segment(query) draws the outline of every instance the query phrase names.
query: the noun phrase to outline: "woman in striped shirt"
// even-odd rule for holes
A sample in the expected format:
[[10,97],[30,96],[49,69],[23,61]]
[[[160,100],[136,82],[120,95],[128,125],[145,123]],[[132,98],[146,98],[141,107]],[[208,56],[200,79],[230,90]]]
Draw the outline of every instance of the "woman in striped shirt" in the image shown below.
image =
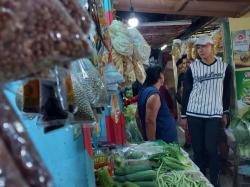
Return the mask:
[[228,65],[215,56],[213,40],[209,36],[205,35],[198,38],[195,44],[199,57],[191,64],[185,75],[183,99],[182,100],[182,115],[181,124],[184,128],[188,125],[190,132],[192,145],[194,153],[194,160],[202,172],[206,174],[206,158],[209,158],[210,181],[215,187],[219,186],[219,168],[218,149],[220,134],[222,128],[222,124],[226,125],[229,111],[230,97],[231,69]]

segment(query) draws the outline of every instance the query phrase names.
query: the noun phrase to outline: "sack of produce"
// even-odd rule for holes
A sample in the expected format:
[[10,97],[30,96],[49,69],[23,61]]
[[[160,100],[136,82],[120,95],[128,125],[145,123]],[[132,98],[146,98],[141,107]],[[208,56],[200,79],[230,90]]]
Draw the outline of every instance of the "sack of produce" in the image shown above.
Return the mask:
[[10,186],[15,187],[13,186],[25,187],[29,187],[25,181],[24,180],[20,172],[16,166],[11,156],[5,146],[0,137],[0,172],[1,170],[0,177],[0,181],[1,187],[6,187]]
[[79,84],[85,91],[85,93],[93,109],[94,108],[105,107],[108,103],[108,95],[107,91],[106,86],[100,75],[98,71],[91,62],[87,59],[80,59],[73,62],[72,61],[71,68],[71,74],[76,78],[77,82],[76,84]]
[[[1,105],[0,110],[1,115],[0,122],[0,137],[3,141],[8,151],[12,157],[23,178],[29,186],[48,187],[52,186],[52,180],[50,175],[48,171],[44,165],[35,148],[28,136],[23,126],[15,113],[13,109],[9,104],[4,94],[0,91],[0,101]],[[21,186],[19,183],[17,186]],[[0,176],[0,181],[2,179]],[[2,154],[2,148],[1,151]],[[1,177],[1,171],[0,174]]]
[[69,14],[67,12],[63,5],[57,0],[2,0],[0,6],[0,57],[0,63],[1,67],[0,74],[0,82],[22,79],[37,73],[51,68],[56,64],[60,64],[64,62],[68,62],[74,59],[85,56],[91,53],[91,49],[85,35]]
[[133,42],[128,32],[128,30],[126,26],[121,22],[116,20],[114,20],[110,26],[109,29],[109,33],[111,40],[112,45],[115,50],[120,54],[124,56],[132,56],[133,54]]
[[90,16],[88,14],[87,10],[85,8],[81,7],[81,4],[77,1],[79,0],[61,0],[59,1],[63,4],[67,11],[72,17],[77,24],[83,31],[84,33],[88,33],[90,28],[91,22]]

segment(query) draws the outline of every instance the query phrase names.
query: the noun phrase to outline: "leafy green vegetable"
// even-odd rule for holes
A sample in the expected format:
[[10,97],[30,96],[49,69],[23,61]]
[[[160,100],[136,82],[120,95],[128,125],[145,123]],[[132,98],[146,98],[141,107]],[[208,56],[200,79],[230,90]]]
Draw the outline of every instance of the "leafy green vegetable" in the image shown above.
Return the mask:
[[97,171],[97,178],[100,185],[100,187],[113,187],[114,183],[113,179],[112,178],[109,174],[108,169],[108,167],[101,167],[103,168],[99,168]]

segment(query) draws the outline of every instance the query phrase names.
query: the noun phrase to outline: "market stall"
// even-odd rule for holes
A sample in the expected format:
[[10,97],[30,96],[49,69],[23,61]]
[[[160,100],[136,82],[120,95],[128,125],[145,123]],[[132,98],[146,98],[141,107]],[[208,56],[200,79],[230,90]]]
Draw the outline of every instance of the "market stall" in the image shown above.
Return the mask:
[[[145,67],[150,65],[150,58],[152,47],[157,48],[166,43],[166,35],[170,41],[181,35],[192,25],[190,21],[159,22],[151,28],[153,23],[146,23],[137,28],[130,28],[123,19],[118,20],[113,9],[113,5],[121,9],[126,8],[128,1],[94,0],[21,0],[17,1],[3,0],[0,4],[0,89],[0,187],[74,187],[96,187],[138,187],[193,186],[208,187],[212,186],[184,150],[177,144],[168,144],[161,141],[145,142],[137,126],[135,118],[137,96],[133,95],[132,84],[136,82],[142,85],[146,78]],[[249,112],[247,107],[243,107],[241,115],[233,120],[234,134],[238,143],[236,148],[241,156],[248,158],[249,137],[245,130],[249,128]],[[244,105],[249,105],[248,82],[249,69],[236,69],[236,80],[239,91],[238,98]],[[174,41],[171,52],[174,63],[183,53],[187,53],[190,60],[194,58],[192,51],[192,39]],[[234,47],[235,51],[234,56],[236,67],[248,66],[248,56],[245,41],[235,41]],[[223,58],[222,31],[217,29],[212,34],[218,50]],[[190,15],[189,2],[183,2],[177,5],[178,12],[187,7],[182,13]],[[242,40],[239,36],[247,36],[250,31],[237,31],[234,38]],[[238,12],[245,3],[236,3],[237,16],[244,12]],[[206,18],[192,18],[197,22],[201,22]],[[228,13],[225,15],[234,16],[235,14]],[[218,11],[213,14],[222,15]],[[232,10],[234,4],[229,5]],[[155,30],[159,32],[152,35]],[[177,75],[176,69],[173,75]]]

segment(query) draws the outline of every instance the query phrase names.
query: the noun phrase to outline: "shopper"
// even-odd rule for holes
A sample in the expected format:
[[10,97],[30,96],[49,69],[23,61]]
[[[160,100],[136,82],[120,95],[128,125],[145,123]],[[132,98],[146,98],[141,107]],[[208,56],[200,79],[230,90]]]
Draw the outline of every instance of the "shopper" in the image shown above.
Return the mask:
[[164,81],[164,76],[161,67],[157,66],[147,68],[147,77],[145,81],[143,89],[140,91],[138,99],[138,106],[136,114],[136,118],[138,126],[145,141],[150,140],[150,141],[154,140],[159,139],[163,140],[168,143],[173,142],[177,142],[177,137],[176,122],[170,112],[165,100],[163,99],[159,90],[162,85],[163,85]]
[[194,154],[194,160],[202,172],[206,174],[206,159],[207,157],[209,162],[210,178],[211,182],[215,187],[219,186],[219,167],[218,150],[220,139],[222,120],[224,125],[227,123],[230,101],[230,88],[229,84],[231,83],[231,67],[222,62],[219,58],[215,57],[213,40],[209,36],[205,35],[198,38],[195,44],[198,54],[200,58],[195,60],[190,66],[185,75],[184,89],[182,105],[182,118],[181,122],[182,126],[187,126],[188,123],[191,136],[191,141]]
[[[179,74],[178,79],[177,89],[176,98],[177,101],[180,105],[181,106],[182,99],[184,86],[184,77],[188,67],[189,67],[189,61],[187,57],[187,55],[183,55],[176,63],[178,74]],[[188,126],[186,126],[185,131],[185,142],[184,146],[183,146],[185,150],[189,150],[191,147],[191,141],[190,134],[188,128]]]

